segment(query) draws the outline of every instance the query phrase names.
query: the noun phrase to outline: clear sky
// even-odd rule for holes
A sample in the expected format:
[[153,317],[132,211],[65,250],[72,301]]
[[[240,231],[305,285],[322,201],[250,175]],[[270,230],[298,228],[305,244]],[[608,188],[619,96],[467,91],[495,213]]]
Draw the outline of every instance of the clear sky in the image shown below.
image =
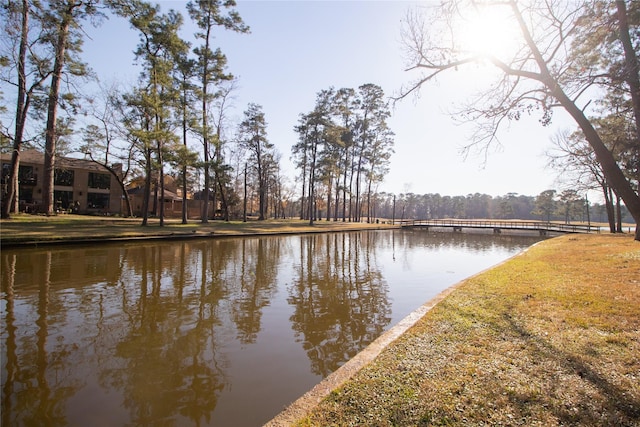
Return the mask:
[[[297,135],[293,130],[301,113],[307,113],[313,108],[317,92],[330,87],[356,87],[371,82],[382,87],[388,96],[395,94],[416,76],[407,71],[401,39],[401,28],[406,12],[415,2],[395,1],[239,1],[236,9],[251,28],[251,34],[237,34],[219,29],[214,42],[228,57],[228,71],[239,77],[239,88],[235,95],[235,120],[239,122],[249,102],[262,105],[268,124],[268,137],[282,155],[283,171],[292,183],[296,173],[289,159]],[[465,160],[459,149],[468,143],[473,127],[457,125],[447,112],[472,94],[487,69],[474,69],[453,73],[423,87],[418,99],[412,97],[396,105],[389,123],[395,134],[395,153],[392,157],[390,172],[377,190],[395,193],[439,193],[443,195],[464,195],[477,192],[497,196],[511,192],[534,196],[547,189],[560,189],[556,181],[556,172],[545,168],[546,162],[545,152],[550,146],[550,137],[561,129],[574,129],[575,125],[558,113],[550,127],[542,127],[535,117],[526,117],[502,130],[499,136],[502,146],[486,156],[472,152]],[[103,81],[122,80],[134,82],[138,73],[132,67],[138,36],[125,21],[113,17],[96,29],[87,29],[90,39],[85,42],[85,58]],[[162,10],[184,10],[184,1],[160,1]],[[189,39],[196,29],[184,12],[185,26],[182,36]]]

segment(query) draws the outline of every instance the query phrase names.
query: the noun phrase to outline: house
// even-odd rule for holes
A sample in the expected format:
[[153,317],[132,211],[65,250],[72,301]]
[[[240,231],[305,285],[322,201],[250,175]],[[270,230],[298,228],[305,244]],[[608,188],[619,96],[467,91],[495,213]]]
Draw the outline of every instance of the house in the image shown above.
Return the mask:
[[[175,178],[169,175],[164,175],[164,218],[178,218],[182,217],[183,199],[182,197],[183,193]],[[145,185],[143,177],[130,181],[127,191],[134,216],[142,216],[143,212],[142,208],[145,190]],[[148,213],[153,216],[159,215],[160,208],[161,192],[154,179],[150,191],[150,197],[148,209]],[[192,194],[187,193],[187,216],[191,219],[200,219],[203,207],[203,202],[198,198],[194,198]],[[213,201],[210,201],[210,219],[214,219],[213,212]]]
[[[177,190],[174,179],[165,175],[164,208],[165,217],[180,217],[182,209],[182,198],[177,194]],[[131,203],[133,214],[137,216],[142,216],[143,211],[142,209],[145,190],[144,184],[140,185],[134,183],[126,189]],[[158,215],[161,196],[160,195],[160,189],[157,185],[153,185],[151,189],[148,209],[148,213],[154,216]]]
[[[117,179],[103,166],[90,160],[66,157],[56,157],[54,176],[54,191],[55,211],[60,212],[74,212],[84,214],[122,214],[123,194]],[[26,150],[20,152],[19,183],[19,210],[25,212],[44,212],[43,198],[44,153],[34,150]],[[0,157],[2,165],[2,177],[1,181],[3,198],[7,191],[11,161],[11,153],[2,153]],[[122,166],[116,163],[113,167],[117,172],[121,172]]]

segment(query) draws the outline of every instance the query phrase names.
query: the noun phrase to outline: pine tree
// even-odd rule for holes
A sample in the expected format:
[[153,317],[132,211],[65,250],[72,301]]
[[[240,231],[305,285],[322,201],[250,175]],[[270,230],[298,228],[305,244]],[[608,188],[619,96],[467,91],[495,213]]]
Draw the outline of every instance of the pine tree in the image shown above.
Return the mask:
[[267,198],[268,178],[269,166],[273,158],[273,145],[268,141],[266,130],[267,124],[264,113],[261,106],[252,102],[244,113],[244,118],[239,127],[239,143],[242,148],[248,152],[249,160],[249,167],[254,173],[258,186],[259,208],[259,220],[266,219]]
[[[216,93],[210,93],[211,85],[215,85],[224,80],[231,80],[233,76],[224,72],[227,60],[220,49],[213,50],[211,46],[215,27],[220,26],[226,29],[245,34],[249,29],[243,22],[238,13],[232,8],[236,5],[234,0],[221,1],[217,0],[198,0],[187,4],[189,15],[202,31],[195,34],[197,39],[202,40],[202,44],[193,50],[197,57],[198,74],[201,84],[200,88],[201,110],[201,131],[203,146],[204,168],[204,180],[203,195],[204,201],[201,221],[207,224],[209,215],[209,193],[211,185],[210,169],[211,165],[210,156],[210,144],[215,140],[216,146],[214,162],[219,162],[219,148],[220,138],[214,138],[209,121],[209,106]],[[229,10],[227,15],[223,15],[223,8]],[[219,180],[216,173],[214,184]],[[214,198],[214,208],[216,203]]]
[[165,198],[164,179],[164,170],[165,152],[172,149],[178,138],[173,131],[171,124],[172,109],[179,104],[180,90],[175,85],[172,73],[176,68],[176,59],[185,52],[188,46],[179,36],[178,32],[183,22],[180,14],[172,10],[167,14],[161,14],[159,7],[144,2],[132,1],[117,9],[118,13],[128,18],[133,26],[140,34],[140,42],[134,54],[143,62],[143,70],[141,76],[141,84],[129,99],[130,105],[138,107],[144,116],[143,126],[136,134],[144,146],[145,168],[145,191],[143,201],[143,226],[147,225],[152,179],[152,175],[156,169],[156,188],[161,193],[154,198],[154,203],[160,203],[157,213],[160,219],[160,225],[164,226],[164,202]]

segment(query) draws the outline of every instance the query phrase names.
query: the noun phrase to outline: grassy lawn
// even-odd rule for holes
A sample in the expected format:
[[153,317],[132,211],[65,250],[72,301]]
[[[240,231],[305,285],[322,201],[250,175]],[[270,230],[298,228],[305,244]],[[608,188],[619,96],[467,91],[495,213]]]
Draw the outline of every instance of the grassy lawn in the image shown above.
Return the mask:
[[629,236],[597,235],[567,235],[543,242],[503,264],[464,281],[459,287],[343,386],[333,392],[305,418],[298,421],[298,426],[418,426],[439,425],[640,426],[640,245]]
[[0,238],[3,244],[15,242],[65,240],[93,238],[106,238],[184,235],[210,236],[212,233],[216,235],[229,235],[339,231],[355,229],[375,229],[387,227],[387,225],[320,220],[310,227],[309,222],[295,219],[258,221],[236,221],[226,222],[218,220],[203,224],[195,220],[183,225],[179,219],[165,220],[165,225],[160,228],[158,219],[154,218],[150,219],[146,227],[141,227],[141,218],[125,218],[75,215],[67,214],[48,217],[35,215],[18,214],[7,220],[0,220]]

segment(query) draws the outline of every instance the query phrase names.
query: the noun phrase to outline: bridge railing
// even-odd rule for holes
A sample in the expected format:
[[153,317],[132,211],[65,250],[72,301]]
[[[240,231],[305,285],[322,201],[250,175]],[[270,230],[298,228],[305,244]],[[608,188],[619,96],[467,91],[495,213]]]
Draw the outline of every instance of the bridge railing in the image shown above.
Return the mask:
[[536,221],[482,220],[437,219],[423,220],[410,219],[397,221],[402,226],[408,227],[415,226],[441,227],[454,228],[474,228],[524,230],[539,230],[569,233],[589,233],[594,232],[599,233],[601,227],[585,224],[569,224],[554,222]]

